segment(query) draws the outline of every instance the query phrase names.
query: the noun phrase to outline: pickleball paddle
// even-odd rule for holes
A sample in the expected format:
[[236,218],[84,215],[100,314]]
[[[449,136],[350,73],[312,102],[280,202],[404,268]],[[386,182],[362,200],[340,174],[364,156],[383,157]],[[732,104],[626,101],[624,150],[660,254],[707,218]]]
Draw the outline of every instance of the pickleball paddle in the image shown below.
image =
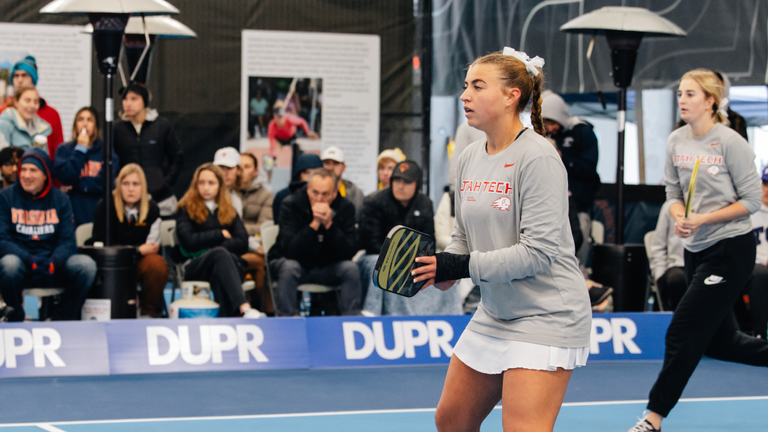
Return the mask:
[[435,238],[429,235],[398,224],[390,230],[384,242],[373,272],[373,281],[376,286],[382,289],[402,296],[411,297],[418,293],[427,281],[426,280],[414,283],[411,273],[413,269],[422,265],[414,261],[416,257],[425,256],[431,256],[435,254]]

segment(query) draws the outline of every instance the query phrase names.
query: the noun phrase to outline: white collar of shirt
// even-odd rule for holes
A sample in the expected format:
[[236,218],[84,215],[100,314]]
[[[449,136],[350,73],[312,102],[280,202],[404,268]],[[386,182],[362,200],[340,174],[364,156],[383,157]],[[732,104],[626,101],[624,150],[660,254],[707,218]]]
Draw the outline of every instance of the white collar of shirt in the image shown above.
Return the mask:
[[211,200],[205,200],[204,202],[210,213],[212,213],[218,208],[218,204],[215,201]]

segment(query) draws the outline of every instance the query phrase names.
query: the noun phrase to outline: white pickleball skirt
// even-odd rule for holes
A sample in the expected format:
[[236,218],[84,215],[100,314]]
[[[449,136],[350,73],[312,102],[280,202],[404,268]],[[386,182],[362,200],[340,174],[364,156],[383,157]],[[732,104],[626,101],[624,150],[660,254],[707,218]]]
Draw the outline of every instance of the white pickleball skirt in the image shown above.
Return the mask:
[[479,333],[469,329],[465,329],[452,352],[465,364],[474,370],[486,374],[499,374],[509,369],[520,368],[524,369],[554,371],[558,368],[570,370],[586,365],[590,347],[576,348],[565,348],[497,338]]

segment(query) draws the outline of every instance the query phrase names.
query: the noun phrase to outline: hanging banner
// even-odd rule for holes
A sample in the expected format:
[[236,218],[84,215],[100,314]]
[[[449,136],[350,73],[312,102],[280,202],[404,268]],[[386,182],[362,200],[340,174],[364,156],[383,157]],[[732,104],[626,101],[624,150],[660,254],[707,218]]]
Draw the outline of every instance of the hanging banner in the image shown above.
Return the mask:
[[[260,159],[272,152],[277,158],[277,167],[291,167],[291,141],[295,141],[303,152],[318,153],[330,146],[336,146],[343,150],[346,167],[343,178],[352,181],[367,195],[376,189],[376,161],[379,145],[380,76],[380,36],[302,32],[244,30],[242,34],[241,107],[241,152],[249,151]],[[290,124],[295,128],[295,139],[289,134]],[[279,100],[283,108],[275,109]]]
[[69,140],[71,128],[77,110],[91,104],[92,44],[92,35],[82,33],[83,26],[0,23],[0,94],[7,96],[13,94],[11,71],[14,64],[30,55],[36,58],[38,78],[36,87],[41,97],[51,106],[57,110],[60,116],[65,140]]

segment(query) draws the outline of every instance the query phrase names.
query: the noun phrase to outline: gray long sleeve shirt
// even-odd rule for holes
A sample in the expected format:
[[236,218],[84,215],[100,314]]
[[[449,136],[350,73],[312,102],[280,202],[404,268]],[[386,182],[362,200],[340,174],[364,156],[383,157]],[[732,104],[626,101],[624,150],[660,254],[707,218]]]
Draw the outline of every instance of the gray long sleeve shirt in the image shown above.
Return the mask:
[[[691,210],[695,214],[707,214],[739,202],[752,214],[759,210],[761,203],[761,183],[754,164],[755,156],[746,140],[737,133],[718,122],[707,134],[696,139],[690,131],[690,125],[683,126],[670,134],[667,145],[667,157],[665,171],[667,200],[684,204],[688,193],[690,179],[697,158],[701,160]],[[683,240],[684,248],[692,252],[699,252],[726,238],[730,238],[750,232],[751,226],[749,214],[731,221],[702,226],[695,234]]]
[[677,237],[674,232],[674,221],[669,212],[669,208],[673,202],[667,200],[662,207],[660,212],[655,231],[654,241],[651,247],[651,257],[650,268],[655,282],[670,268],[675,267],[684,267],[684,250],[681,238]]
[[574,246],[568,218],[567,175],[565,168],[553,145],[532,130],[526,130],[507,149],[496,155],[487,154],[485,140],[474,142],[458,157],[456,183],[456,217],[451,241],[445,252],[470,255],[470,273],[472,281],[481,287],[482,300],[468,327],[482,334],[504,339],[568,348],[589,347],[591,324],[591,311],[587,289],[574,254]]

